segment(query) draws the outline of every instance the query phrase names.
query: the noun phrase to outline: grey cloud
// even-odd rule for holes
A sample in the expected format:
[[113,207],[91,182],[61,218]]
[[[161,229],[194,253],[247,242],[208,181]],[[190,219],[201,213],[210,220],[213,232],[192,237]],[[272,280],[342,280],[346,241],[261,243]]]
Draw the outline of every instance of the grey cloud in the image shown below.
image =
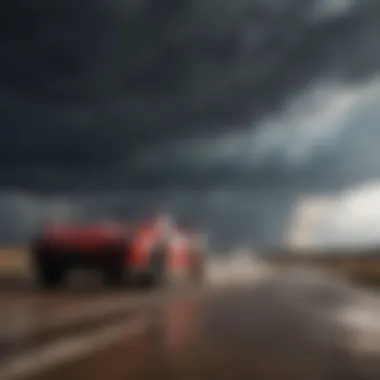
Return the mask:
[[[17,2],[7,1],[2,3],[0,38],[3,58],[0,63],[0,170],[0,186],[8,193],[20,188],[36,202],[41,216],[45,197],[52,195],[69,197],[68,203],[79,206],[83,213],[116,213],[119,208],[133,209],[128,205],[165,204],[222,233],[226,240],[249,235],[248,240],[267,242],[277,239],[291,207],[302,189],[325,188],[342,166],[334,163],[325,176],[324,168],[341,152],[322,151],[306,166],[290,169],[282,164],[280,154],[269,157],[259,166],[252,168],[237,160],[225,158],[216,163],[209,161],[183,160],[190,153],[189,138],[197,137],[211,148],[216,138],[231,132],[261,127],[264,116],[280,114],[294,95],[307,93],[321,77],[333,78],[344,83],[369,80],[379,71],[380,56],[375,48],[380,32],[378,20],[379,5],[376,1],[324,2],[310,0],[266,1],[253,0],[225,1],[152,1],[55,1],[34,0]],[[225,202],[212,201],[220,189],[226,191]],[[345,182],[344,176],[339,176],[340,184]],[[170,143],[177,147],[170,153]]]
[[[158,5],[152,1],[102,1],[50,2],[34,0],[20,3],[6,2],[2,14],[5,18],[0,36],[3,58],[0,67],[0,80],[5,98],[0,111],[4,134],[24,136],[23,141],[14,141],[11,155],[3,142],[0,147],[0,160],[19,166],[23,162],[39,165],[41,161],[53,166],[63,164],[75,166],[80,162],[115,162],[149,142],[165,141],[170,138],[197,133],[206,134],[246,126],[246,122],[277,108],[293,92],[306,86],[315,75],[331,72],[347,80],[377,72],[379,60],[372,46],[379,33],[376,2],[357,2],[339,12],[328,7],[321,13],[319,2],[294,0],[265,2],[256,0],[226,1],[166,1]],[[315,13],[321,14],[316,21],[312,22]],[[72,157],[72,163],[67,157],[67,149]]]

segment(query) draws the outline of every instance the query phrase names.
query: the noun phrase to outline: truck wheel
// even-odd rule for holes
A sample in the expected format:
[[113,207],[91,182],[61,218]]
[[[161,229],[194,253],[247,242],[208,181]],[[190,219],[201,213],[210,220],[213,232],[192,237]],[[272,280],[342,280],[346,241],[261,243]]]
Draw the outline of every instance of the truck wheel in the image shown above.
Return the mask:
[[166,266],[167,262],[167,249],[163,246],[157,246],[152,250],[151,254],[149,275],[144,281],[144,285],[149,288],[156,287],[160,287],[166,285],[168,281],[167,274]]
[[38,281],[41,287],[46,288],[54,288],[59,286],[63,284],[62,283],[64,278],[64,270],[53,263],[48,263],[50,264],[46,264],[42,267],[40,267],[40,269],[37,276],[38,276]]
[[125,261],[125,248],[122,244],[121,246],[112,247],[108,249],[105,255],[104,278],[104,282],[106,286],[114,288],[123,286],[127,278],[127,273]]
[[[62,264],[57,260],[51,257],[47,258],[46,255],[47,252],[40,248],[35,254],[35,266],[37,281],[40,287],[45,288],[55,288],[61,285],[64,279],[65,273],[65,269]],[[54,255],[54,252],[50,252],[49,256]]]

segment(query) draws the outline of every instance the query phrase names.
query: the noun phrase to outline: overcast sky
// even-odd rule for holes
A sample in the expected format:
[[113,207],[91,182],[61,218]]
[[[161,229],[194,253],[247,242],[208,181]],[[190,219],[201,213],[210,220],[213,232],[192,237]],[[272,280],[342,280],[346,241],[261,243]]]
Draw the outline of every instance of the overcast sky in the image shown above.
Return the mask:
[[182,216],[207,227],[220,245],[244,244],[265,245],[278,244],[282,239],[298,201],[315,193],[332,195],[377,179],[380,173],[378,115],[380,54],[378,48],[380,33],[380,3],[374,0],[217,0],[115,1],[111,0],[13,1],[2,2],[0,38],[3,58],[0,63],[0,165],[1,169],[0,238],[6,240],[26,238],[45,217],[112,214],[121,210],[135,214],[150,208],[171,208]]

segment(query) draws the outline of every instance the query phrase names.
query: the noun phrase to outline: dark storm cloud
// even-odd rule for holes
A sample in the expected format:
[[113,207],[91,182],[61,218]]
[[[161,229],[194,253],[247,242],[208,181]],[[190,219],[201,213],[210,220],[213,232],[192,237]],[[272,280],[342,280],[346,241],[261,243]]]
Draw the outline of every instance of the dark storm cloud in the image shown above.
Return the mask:
[[[378,2],[366,2],[296,0],[276,1],[242,0],[232,2],[226,1],[124,1],[108,0],[54,1],[3,1],[0,40],[2,51],[0,74],[3,96],[0,106],[2,137],[0,141],[0,161],[3,167],[2,184],[45,187],[44,178],[51,177],[52,187],[65,185],[72,175],[76,178],[77,166],[108,166],[129,158],[133,152],[149,142],[156,143],[198,132],[208,135],[215,131],[246,126],[246,122],[278,108],[292,92],[304,87],[318,74],[333,73],[345,80],[361,78],[377,72],[380,55],[373,48],[379,34]],[[54,174],[56,170],[62,171],[62,184]],[[21,167],[28,168],[17,174],[14,170]]]
[[[55,209],[49,215],[61,215],[65,206],[54,208],[59,199],[35,198],[23,191],[35,191],[39,194],[61,193],[71,197],[61,201],[78,214],[116,214],[119,209],[161,204],[215,228],[227,241],[232,233],[238,239],[250,234],[249,240],[269,242],[277,237],[292,205],[306,183],[325,187],[326,177],[317,177],[332,157],[323,154],[310,165],[291,170],[283,165],[280,156],[269,158],[259,166],[252,168],[242,165],[242,160],[223,160],[216,165],[206,161],[181,159],[187,154],[189,138],[200,134],[202,139],[259,126],[262,118],[275,113],[288,105],[292,95],[307,92],[320,77],[334,78],[343,83],[352,83],[370,79],[380,69],[380,56],[376,45],[380,35],[380,5],[377,1],[322,0],[246,0],[224,1],[209,0],[143,1],[92,0],[70,1],[23,0],[2,2],[0,37],[2,56],[0,63],[0,184],[6,191],[23,190],[6,203],[9,209],[17,210],[13,225],[3,212],[4,223],[17,229],[18,219],[29,220],[32,227],[46,214],[42,209]],[[97,191],[102,195],[93,194],[90,202],[86,196]],[[208,143],[211,149],[215,140],[211,138]],[[171,151],[170,143],[178,147]]]

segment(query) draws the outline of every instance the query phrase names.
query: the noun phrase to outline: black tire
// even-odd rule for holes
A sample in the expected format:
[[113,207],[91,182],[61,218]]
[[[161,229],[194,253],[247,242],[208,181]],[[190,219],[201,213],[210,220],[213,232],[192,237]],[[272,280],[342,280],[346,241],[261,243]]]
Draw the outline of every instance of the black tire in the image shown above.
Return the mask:
[[168,281],[166,266],[167,262],[167,248],[163,245],[156,245],[152,250],[150,254],[150,261],[149,266],[148,275],[143,277],[139,282],[140,286],[146,289],[161,287],[167,285]]
[[136,279],[135,280],[134,284],[138,290],[148,291],[155,287],[153,276],[150,274],[146,274],[142,275]]
[[34,264],[37,282],[39,287],[48,289],[52,288],[56,288],[62,285],[65,277],[65,269],[62,262],[58,258],[54,251],[50,251],[41,243],[37,243],[33,248]]
[[52,288],[56,288],[61,286],[63,282],[65,273],[64,269],[52,262],[50,263],[45,263],[40,266],[38,271],[37,278],[38,283],[40,287],[49,289]]
[[104,276],[104,282],[107,287],[117,288],[121,287],[125,285],[128,278],[128,272],[126,267],[125,258],[126,251],[127,247],[123,243],[110,247],[109,247],[105,253],[105,262],[103,274]]

